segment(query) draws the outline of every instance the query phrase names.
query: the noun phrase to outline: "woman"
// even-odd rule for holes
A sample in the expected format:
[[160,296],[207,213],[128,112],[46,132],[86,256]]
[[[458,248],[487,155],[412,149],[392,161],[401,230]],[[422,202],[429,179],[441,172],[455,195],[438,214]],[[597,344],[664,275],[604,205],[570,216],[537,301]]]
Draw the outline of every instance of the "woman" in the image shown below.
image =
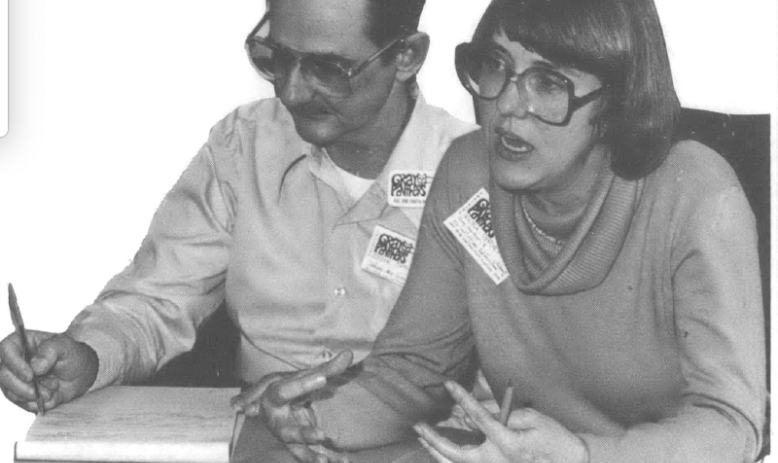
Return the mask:
[[[331,398],[312,405],[320,426],[338,444],[355,447],[361,442],[381,443],[380,435],[399,434],[400,423],[431,422],[450,407],[449,393],[468,415],[468,422],[487,436],[480,445],[458,446],[427,424],[413,426],[436,461],[681,462],[752,462],[761,448],[766,402],[765,343],[754,219],[740,185],[725,160],[700,143],[673,140],[679,110],[659,21],[652,0],[494,0],[480,21],[472,42],[457,48],[457,70],[464,85],[475,98],[482,130],[459,139],[444,157],[427,203],[417,250],[407,283],[388,323],[353,383],[362,388],[343,388]],[[487,381],[498,398],[512,386],[512,412],[503,426],[452,381],[467,382],[473,369],[475,351]],[[338,421],[337,409],[348,402],[377,410]]]

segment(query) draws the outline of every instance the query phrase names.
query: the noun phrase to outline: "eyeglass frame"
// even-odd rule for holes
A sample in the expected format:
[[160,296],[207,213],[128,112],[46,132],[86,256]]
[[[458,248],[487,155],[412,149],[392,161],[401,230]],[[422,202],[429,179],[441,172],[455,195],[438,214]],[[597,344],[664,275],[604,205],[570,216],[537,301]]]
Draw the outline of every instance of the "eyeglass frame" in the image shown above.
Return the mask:
[[[258,24],[253,28],[246,38],[244,46],[252,66],[260,75],[271,83],[275,82],[276,76],[272,74],[267,75],[258,69],[251,57],[250,46],[251,41],[257,42],[268,48],[273,52],[278,49],[282,49],[294,57],[296,62],[300,62],[307,57],[314,55],[310,53],[302,53],[275,43],[270,43],[267,37],[257,37],[255,36],[269,20],[270,12],[268,11],[260,20]],[[317,59],[331,64],[343,71],[349,85],[349,91],[344,97],[349,96],[353,91],[350,80],[366,69],[369,65],[394,46],[400,44],[407,47],[407,35],[404,34],[397,37],[358,64],[352,64],[347,68],[340,63],[322,58]]]
[[[510,83],[515,83],[519,88],[519,80],[523,81],[526,74],[539,69],[538,67],[530,67],[520,73],[515,71],[514,66],[506,66],[506,78],[501,88],[494,97],[485,97],[480,95],[472,88],[468,74],[465,70],[466,66],[460,64],[467,54],[477,49],[485,49],[494,50],[506,60],[506,64],[514,64],[513,60],[501,47],[480,43],[467,42],[457,45],[455,51],[455,66],[460,82],[473,97],[487,101],[497,100],[505,91]],[[566,126],[570,121],[574,112],[603,95],[608,87],[606,84],[580,97],[575,95],[575,85],[570,78],[559,72],[549,69],[540,68],[544,72],[556,76],[564,82],[568,95],[568,105],[566,117],[560,122],[551,122],[541,117],[528,108],[528,113],[542,122],[554,126]]]

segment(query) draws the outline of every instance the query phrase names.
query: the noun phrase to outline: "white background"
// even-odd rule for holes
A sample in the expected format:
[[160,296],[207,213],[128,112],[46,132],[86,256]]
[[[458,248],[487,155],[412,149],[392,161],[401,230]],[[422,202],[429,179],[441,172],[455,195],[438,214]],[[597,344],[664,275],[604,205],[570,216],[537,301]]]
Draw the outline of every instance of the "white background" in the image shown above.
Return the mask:
[[4,136],[7,132],[8,110],[8,25],[8,0],[0,0],[0,137]]
[[[257,78],[246,60],[241,42],[262,14],[264,0],[197,1],[185,0],[10,0],[9,132],[0,142],[0,283],[14,282],[28,328],[62,332],[80,308],[92,301],[108,278],[128,264],[142,238],[156,206],[206,138],[210,127],[237,105],[272,94],[271,87]],[[656,0],[664,26],[678,91],[684,106],[728,112],[773,114],[773,135],[775,131],[778,41],[778,8],[774,0]],[[428,0],[421,28],[432,35],[432,49],[420,81],[428,101],[471,121],[470,99],[456,81],[453,66],[453,45],[468,39],[488,0]],[[12,460],[12,442],[22,439],[33,417],[0,398],[0,463]],[[0,338],[13,330],[4,308],[0,312]],[[5,306],[3,288],[0,306]]]

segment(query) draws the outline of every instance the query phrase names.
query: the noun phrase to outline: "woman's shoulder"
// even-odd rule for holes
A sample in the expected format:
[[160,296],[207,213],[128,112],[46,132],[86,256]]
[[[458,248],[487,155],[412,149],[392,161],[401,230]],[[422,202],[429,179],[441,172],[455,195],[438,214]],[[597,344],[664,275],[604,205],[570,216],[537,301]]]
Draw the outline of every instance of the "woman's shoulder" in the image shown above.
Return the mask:
[[732,167],[720,154],[707,146],[692,140],[684,140],[673,145],[666,159],[660,167],[647,177],[647,186],[652,184],[669,194],[682,196],[705,197],[734,188],[743,190]]
[[477,130],[461,136],[452,141],[441,162],[438,173],[446,177],[450,189],[461,190],[469,190],[482,187],[488,188],[489,174],[489,154],[481,130]]
[[444,220],[475,196],[482,190],[489,191],[489,155],[484,142],[481,129],[461,136],[453,140],[442,159],[435,175],[431,192],[425,209],[425,213],[434,215],[438,220]]
[[667,158],[660,167],[646,178],[641,203],[645,207],[650,208],[656,217],[663,217],[683,228],[692,223],[708,226],[721,216],[737,217],[745,222],[752,213],[744,191],[732,167],[719,153],[696,141],[682,141],[673,146]]

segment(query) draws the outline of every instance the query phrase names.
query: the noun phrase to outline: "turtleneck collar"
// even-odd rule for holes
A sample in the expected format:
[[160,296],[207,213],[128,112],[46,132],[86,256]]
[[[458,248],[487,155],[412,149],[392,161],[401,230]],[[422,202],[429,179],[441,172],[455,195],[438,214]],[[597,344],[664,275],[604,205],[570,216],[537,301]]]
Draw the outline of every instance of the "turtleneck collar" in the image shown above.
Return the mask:
[[609,167],[599,177],[591,199],[576,227],[564,243],[555,243],[543,237],[535,230],[522,212],[520,196],[505,190],[490,181],[490,194],[494,227],[499,249],[513,282],[519,290],[528,294],[553,295],[570,294],[593,288],[604,280],[620,250],[627,233],[642,190],[643,180],[630,181],[617,177]]

